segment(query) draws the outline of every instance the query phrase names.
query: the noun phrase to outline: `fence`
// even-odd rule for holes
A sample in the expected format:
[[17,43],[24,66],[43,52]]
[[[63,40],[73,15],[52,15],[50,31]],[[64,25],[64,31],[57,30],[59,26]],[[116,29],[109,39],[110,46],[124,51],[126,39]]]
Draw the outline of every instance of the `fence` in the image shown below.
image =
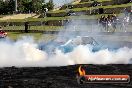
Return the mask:
[[[76,23],[74,24],[75,23],[70,23],[64,26],[47,26],[43,24],[39,25],[36,24],[32,25],[30,24],[28,27],[29,32],[51,32],[53,33],[64,29],[65,31],[65,29],[70,32],[71,31],[78,31],[93,32],[116,32],[114,31],[119,32],[132,32],[131,28],[132,26],[132,24],[124,22],[118,22],[114,24],[116,24],[116,28],[114,28],[113,23],[105,23],[108,24],[104,26],[97,21],[92,21],[94,22],[87,22],[89,23],[84,22],[80,23],[77,22],[77,25]],[[16,25],[6,25],[8,26],[4,26],[3,28],[5,31],[16,32],[24,32],[25,28],[25,25],[18,26]]]
[[[89,20],[91,19],[79,19],[69,20],[71,19],[67,20],[69,19],[65,20],[51,21],[47,22],[43,21],[33,22],[29,22],[28,26],[28,30],[31,31],[37,32],[52,31],[58,31],[62,29],[68,29],[68,31],[80,31],[95,32],[105,32],[109,30],[114,30],[112,23],[109,25],[105,25],[105,27],[99,23],[99,21],[95,19]],[[25,29],[25,22],[10,22],[6,21],[8,22],[1,22],[0,25],[4,27],[2,28],[7,31],[24,31]],[[124,30],[123,31],[128,29],[128,32],[132,32],[132,30],[130,30],[130,27],[132,27],[132,19],[131,15],[129,20],[130,22],[118,21],[119,22],[113,24],[116,24],[116,30],[120,31]],[[109,23],[104,23],[107,24]]]

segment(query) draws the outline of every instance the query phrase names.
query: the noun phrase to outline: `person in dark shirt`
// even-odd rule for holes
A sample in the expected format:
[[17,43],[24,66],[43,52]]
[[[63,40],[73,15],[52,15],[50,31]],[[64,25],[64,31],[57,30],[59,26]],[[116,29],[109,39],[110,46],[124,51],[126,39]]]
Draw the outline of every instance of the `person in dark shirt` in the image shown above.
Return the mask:
[[112,16],[110,15],[109,14],[107,18],[110,23],[112,20]]
[[126,7],[124,10],[125,17],[128,17],[129,13],[129,12]]
[[28,33],[28,27],[29,29],[28,25],[29,27],[29,22],[25,22],[25,33]]
[[103,16],[102,15],[99,21],[99,22],[106,31],[107,29],[107,21],[108,21],[107,17]]
[[102,15],[99,20],[99,24],[101,28],[102,29],[100,30],[104,30],[102,28],[104,28],[103,22],[105,17],[105,16]]
[[113,14],[112,17],[112,25],[115,30],[116,28],[117,22],[117,18],[116,14]]

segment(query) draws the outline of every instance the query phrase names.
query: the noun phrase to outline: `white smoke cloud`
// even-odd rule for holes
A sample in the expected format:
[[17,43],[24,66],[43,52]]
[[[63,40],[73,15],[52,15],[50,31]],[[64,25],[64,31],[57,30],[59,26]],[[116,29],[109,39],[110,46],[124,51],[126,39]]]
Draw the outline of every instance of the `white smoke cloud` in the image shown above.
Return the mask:
[[28,37],[24,38],[21,40],[19,40],[15,42],[9,42],[8,40],[0,41],[0,50],[1,48],[0,53],[0,66],[12,66],[16,65],[19,66],[23,66],[25,65],[26,67],[26,63],[28,65],[29,63],[29,66],[31,62],[36,62],[41,60],[45,58],[46,58],[46,53],[37,49],[37,44],[35,44],[32,38],[26,38]]
[[[21,39],[16,40],[18,41],[13,42],[7,39],[1,40],[0,41],[0,67],[17,66],[24,67],[22,66],[28,67],[28,66],[32,67],[41,66],[43,67],[48,66],[62,66],[80,64],[131,64],[132,62],[132,48],[123,47],[118,49],[119,50],[110,50],[106,49],[100,50],[96,52],[92,52],[92,46],[84,45],[80,45],[74,48],[72,52],[66,53],[61,52],[61,50],[56,49],[55,54],[51,55],[45,51],[43,49],[43,51],[39,49],[39,43],[36,43],[32,37],[24,37]],[[59,39],[65,40],[65,38],[71,38],[79,35],[83,35],[83,33],[81,31],[86,31],[86,35],[88,31],[92,33],[94,29],[94,32],[97,33],[101,32],[100,31],[97,26],[98,25],[93,22],[91,27],[90,28],[91,24],[88,23],[83,21],[84,20],[76,21],[78,20],[70,22],[71,21],[69,21],[65,28],[65,31],[60,31],[57,37],[57,39],[61,38]],[[72,32],[70,33],[71,29],[73,31],[77,30],[81,32],[78,33]],[[107,36],[108,41],[109,40],[109,36]],[[80,24],[84,24],[82,25],[80,27]],[[92,35],[93,38],[95,34],[94,35]],[[96,27],[97,28],[92,28],[94,27]],[[61,36],[62,34],[63,36],[63,37]],[[110,44],[111,46],[113,45],[111,44]]]
[[52,56],[48,56],[48,54],[44,51],[39,50],[38,48],[38,44],[34,42],[32,38],[26,38],[19,40],[15,42],[11,42],[7,40],[3,41],[0,41],[0,67],[15,66],[27,66],[25,67],[32,66],[43,66],[41,67],[50,66],[62,66],[78,64],[130,64],[130,61],[132,57],[132,49],[126,47],[118,49],[119,50],[114,51],[110,51],[107,49],[101,50],[97,52],[92,52],[91,50],[91,46],[85,46],[81,45],[75,48],[74,49],[72,52],[64,54],[60,50],[56,50],[56,53]]

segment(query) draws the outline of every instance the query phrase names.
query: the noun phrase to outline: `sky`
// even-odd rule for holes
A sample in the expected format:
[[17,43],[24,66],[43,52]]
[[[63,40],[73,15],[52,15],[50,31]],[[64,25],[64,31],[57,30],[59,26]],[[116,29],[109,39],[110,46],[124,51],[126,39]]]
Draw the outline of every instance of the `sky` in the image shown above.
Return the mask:
[[[74,0],[53,0],[55,4],[55,5],[59,6],[65,4],[66,3],[68,3]],[[45,0],[48,1],[50,0]]]

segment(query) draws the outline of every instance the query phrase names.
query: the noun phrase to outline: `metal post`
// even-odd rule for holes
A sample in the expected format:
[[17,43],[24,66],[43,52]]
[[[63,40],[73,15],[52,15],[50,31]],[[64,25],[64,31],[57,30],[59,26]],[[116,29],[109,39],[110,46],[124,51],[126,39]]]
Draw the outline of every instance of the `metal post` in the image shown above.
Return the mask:
[[92,13],[92,6],[90,9],[90,16]]

